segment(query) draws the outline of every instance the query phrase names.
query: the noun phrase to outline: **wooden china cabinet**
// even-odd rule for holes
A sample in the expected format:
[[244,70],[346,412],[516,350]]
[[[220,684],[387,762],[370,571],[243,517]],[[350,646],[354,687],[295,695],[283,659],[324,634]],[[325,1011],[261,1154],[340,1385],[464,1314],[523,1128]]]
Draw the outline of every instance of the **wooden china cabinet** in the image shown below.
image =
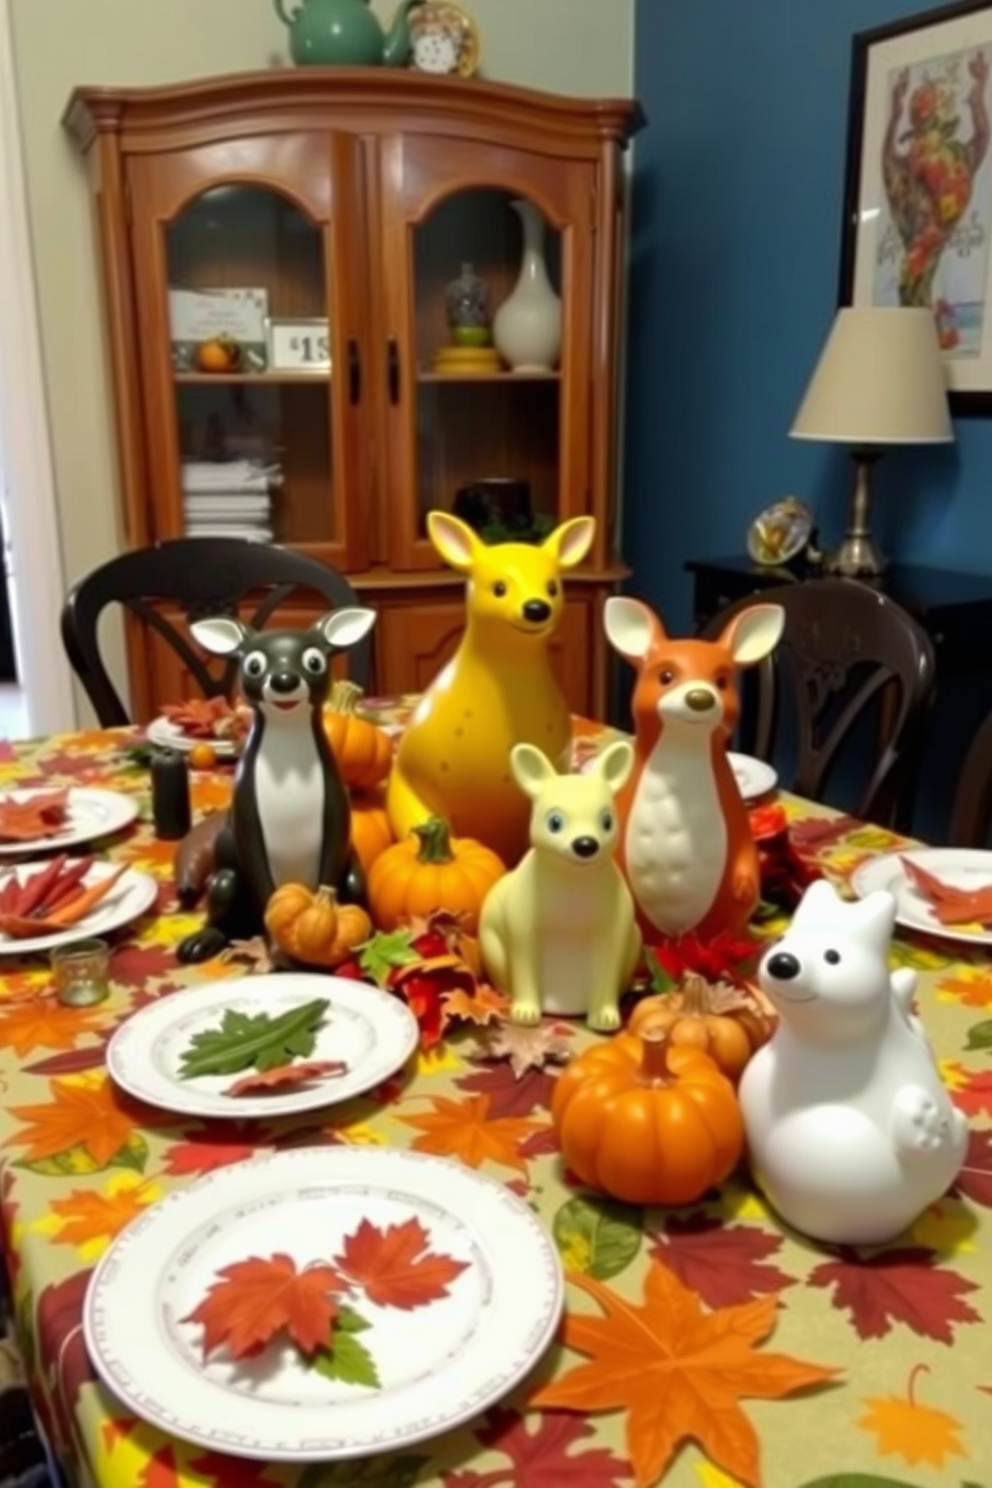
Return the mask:
[[[438,561],[425,535],[425,514],[482,481],[506,477],[527,492],[537,522],[590,513],[598,519],[595,550],[574,577],[557,647],[561,678],[575,710],[604,712],[608,660],[600,622],[601,604],[624,572],[615,555],[616,403],[624,200],[620,154],[640,119],[632,101],[569,99],[497,84],[388,69],[304,69],[225,76],[154,89],[78,88],[63,121],[88,161],[103,278],[107,340],[113,376],[124,534],[131,547],[187,532],[189,471],[227,460],[259,460],[278,475],[268,496],[236,507],[255,528],[338,567],[379,615],[374,640],[375,690],[393,693],[422,689],[455,648],[463,626],[463,580]],[[517,281],[522,226],[510,203],[522,196],[543,214],[549,274],[562,300],[562,352],[554,372],[436,370],[435,354],[450,341],[445,290],[466,262],[485,281],[495,309]],[[305,370],[269,347],[249,365],[206,371],[177,354],[172,291],[263,291],[266,311],[299,350],[306,320],[328,335],[321,370]],[[128,637],[132,702],[141,719],[186,691],[186,679],[153,633],[135,622]],[[235,509],[207,491],[193,530],[204,528]],[[292,625],[311,618],[304,601],[281,617]]]

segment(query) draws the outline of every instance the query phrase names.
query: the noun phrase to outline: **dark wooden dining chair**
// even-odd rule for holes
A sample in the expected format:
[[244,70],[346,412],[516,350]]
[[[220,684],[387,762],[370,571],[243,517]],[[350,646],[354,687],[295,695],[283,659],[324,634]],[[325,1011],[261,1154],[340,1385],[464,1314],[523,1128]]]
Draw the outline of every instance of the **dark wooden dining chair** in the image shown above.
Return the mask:
[[948,835],[948,845],[963,848],[987,848],[992,827],[992,712],[977,728],[966,750],[953,797]]
[[[238,613],[254,628],[262,628],[277,608],[296,592],[313,592],[332,610],[362,604],[348,580],[333,568],[290,549],[240,538],[199,537],[171,540],[116,556],[78,581],[68,593],[61,616],[61,635],[68,659],[87,694],[102,727],[123,726],[132,722],[103,662],[97,637],[100,616],[109,605],[118,604],[156,631],[188,669],[206,697],[231,694],[238,662],[233,658],[218,674],[210,671],[184,631],[164,618],[152,601],[170,600],[181,608],[187,620]],[[370,642],[368,638],[347,653],[348,676],[367,688],[370,666]],[[245,600],[255,605],[245,612]]]
[[[852,579],[824,578],[780,586],[760,598],[783,606],[786,625],[778,648],[745,677],[743,726],[735,746],[771,763],[785,733],[792,731],[796,759],[791,789],[809,799],[822,801],[844,767],[856,766],[860,780],[854,812],[862,819],[884,825],[909,827],[923,732],[934,693],[935,661],[931,640],[913,618],[894,601],[867,584]],[[701,631],[709,639],[719,634],[731,616],[759,601],[751,595],[720,612]],[[785,718],[784,702],[788,696],[792,716]]]

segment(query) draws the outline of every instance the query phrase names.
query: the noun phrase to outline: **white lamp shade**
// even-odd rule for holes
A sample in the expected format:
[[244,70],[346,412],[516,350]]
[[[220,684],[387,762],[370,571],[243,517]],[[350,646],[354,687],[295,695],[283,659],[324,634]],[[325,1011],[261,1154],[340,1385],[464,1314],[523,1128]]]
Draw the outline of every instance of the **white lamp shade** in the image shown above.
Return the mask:
[[927,308],[846,307],[839,310],[790,431],[792,437],[867,446],[946,442],[955,438],[948,408],[946,375],[932,311]]

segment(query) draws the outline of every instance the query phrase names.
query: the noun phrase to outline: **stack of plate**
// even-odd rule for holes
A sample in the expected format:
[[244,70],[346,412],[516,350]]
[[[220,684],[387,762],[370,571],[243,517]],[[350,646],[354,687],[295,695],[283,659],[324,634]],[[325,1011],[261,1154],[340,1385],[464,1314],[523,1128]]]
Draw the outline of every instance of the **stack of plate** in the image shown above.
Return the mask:
[[502,371],[502,364],[498,354],[493,347],[449,346],[441,348],[436,354],[434,361],[434,371],[440,373],[454,373],[462,376],[475,375],[491,375]]

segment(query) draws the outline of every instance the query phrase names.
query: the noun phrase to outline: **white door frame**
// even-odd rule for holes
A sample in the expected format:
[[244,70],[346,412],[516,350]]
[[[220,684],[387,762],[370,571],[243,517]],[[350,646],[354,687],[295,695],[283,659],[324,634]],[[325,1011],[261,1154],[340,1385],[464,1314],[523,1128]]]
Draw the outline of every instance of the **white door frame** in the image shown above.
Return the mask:
[[36,735],[67,731],[77,726],[72,677],[61,642],[59,623],[65,592],[56,488],[27,207],[10,5],[0,0],[0,224],[0,434],[0,475],[6,487],[6,515],[13,570],[13,627],[19,679],[25,692],[29,732]]

